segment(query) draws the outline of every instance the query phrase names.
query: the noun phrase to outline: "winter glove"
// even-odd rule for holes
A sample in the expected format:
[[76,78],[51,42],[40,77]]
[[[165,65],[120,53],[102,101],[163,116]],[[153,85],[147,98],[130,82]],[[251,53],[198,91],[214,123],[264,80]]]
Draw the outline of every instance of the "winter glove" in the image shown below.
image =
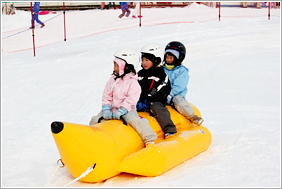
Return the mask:
[[126,114],[127,114],[128,111],[124,108],[122,107],[120,107],[117,111],[113,113],[113,119],[120,119],[120,117]]
[[171,105],[172,101],[172,98],[169,94],[167,97],[167,104],[170,105]]
[[107,120],[112,119],[112,116],[113,114],[111,110],[111,105],[103,105],[102,108],[102,112],[103,118]]
[[169,105],[173,108],[176,109],[174,105],[173,98],[173,96],[172,98],[169,94],[167,97],[167,105]]
[[149,104],[146,98],[145,102],[143,102],[139,100],[136,107],[137,109],[137,111],[144,111],[148,112],[149,110]]
[[142,111],[143,109],[143,103],[140,101],[139,100],[136,106],[137,111]]

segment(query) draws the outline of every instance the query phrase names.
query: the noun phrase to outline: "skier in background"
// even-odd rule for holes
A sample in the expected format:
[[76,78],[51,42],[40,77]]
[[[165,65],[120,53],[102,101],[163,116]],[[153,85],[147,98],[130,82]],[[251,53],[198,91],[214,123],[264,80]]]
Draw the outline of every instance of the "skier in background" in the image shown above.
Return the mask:
[[46,25],[38,19],[39,12],[40,8],[40,2],[35,2],[34,6],[33,7],[33,14],[32,12],[33,16],[32,24],[31,29],[33,25],[34,28],[34,21],[35,21],[40,24],[41,24],[41,28],[42,28]]
[[[128,7],[127,2],[120,2],[121,10],[122,10],[122,14],[119,15],[119,19],[121,20],[124,15],[127,17],[125,18],[128,18],[131,12]],[[125,14],[126,13],[126,16]]]
[[6,4],[2,3],[2,14],[11,15],[15,14],[15,10],[14,3],[10,3],[8,6],[6,2],[4,3]]
[[[109,2],[108,9],[112,9],[111,8],[115,9],[115,2]],[[113,5],[112,6],[112,4],[113,4]]]
[[6,14],[11,15],[15,14],[14,3],[11,3],[9,7],[8,12],[8,13]]

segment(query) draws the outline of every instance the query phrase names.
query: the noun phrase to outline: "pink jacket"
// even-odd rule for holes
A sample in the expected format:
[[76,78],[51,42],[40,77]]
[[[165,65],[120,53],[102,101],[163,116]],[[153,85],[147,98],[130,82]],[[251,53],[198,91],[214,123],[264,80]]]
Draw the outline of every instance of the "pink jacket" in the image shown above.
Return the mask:
[[117,78],[115,81],[115,76],[112,76],[107,83],[104,90],[102,98],[102,105],[110,105],[112,106],[112,110],[113,112],[117,111],[120,107],[125,107],[123,108],[127,109],[129,113],[132,109],[136,109],[136,105],[140,97],[141,92],[141,88],[138,82],[138,76],[131,73],[128,74],[127,74],[122,78]]

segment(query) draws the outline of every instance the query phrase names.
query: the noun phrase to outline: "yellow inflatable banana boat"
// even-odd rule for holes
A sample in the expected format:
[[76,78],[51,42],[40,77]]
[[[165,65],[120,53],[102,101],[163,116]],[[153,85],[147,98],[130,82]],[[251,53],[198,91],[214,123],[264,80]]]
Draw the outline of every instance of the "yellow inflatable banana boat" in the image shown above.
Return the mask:
[[[204,126],[196,126],[175,110],[168,106],[172,120],[177,128],[177,135],[171,138],[164,139],[164,134],[160,126],[155,118],[144,112],[139,112],[140,116],[148,120],[150,125],[157,134],[158,137],[155,144],[144,148],[144,144],[141,138],[135,130],[129,125],[125,125],[121,120],[112,120],[104,121],[93,126],[84,125],[62,122],[53,122],[51,125],[51,130],[63,163],[73,177],[77,178],[90,166],[95,165],[95,168],[87,175],[79,180],[85,182],[100,182],[123,172],[146,176],[158,176],[192,157],[208,149],[211,143],[211,134]],[[201,116],[197,108],[191,104],[197,116]]]

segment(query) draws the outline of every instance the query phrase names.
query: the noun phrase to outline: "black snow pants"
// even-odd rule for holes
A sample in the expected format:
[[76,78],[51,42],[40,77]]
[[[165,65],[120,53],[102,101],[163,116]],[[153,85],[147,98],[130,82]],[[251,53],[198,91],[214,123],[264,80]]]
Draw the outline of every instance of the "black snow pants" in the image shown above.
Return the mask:
[[150,108],[152,112],[155,116],[161,127],[164,133],[175,133],[177,132],[176,127],[172,121],[171,118],[170,114],[167,108],[160,102],[153,102],[150,107]]

